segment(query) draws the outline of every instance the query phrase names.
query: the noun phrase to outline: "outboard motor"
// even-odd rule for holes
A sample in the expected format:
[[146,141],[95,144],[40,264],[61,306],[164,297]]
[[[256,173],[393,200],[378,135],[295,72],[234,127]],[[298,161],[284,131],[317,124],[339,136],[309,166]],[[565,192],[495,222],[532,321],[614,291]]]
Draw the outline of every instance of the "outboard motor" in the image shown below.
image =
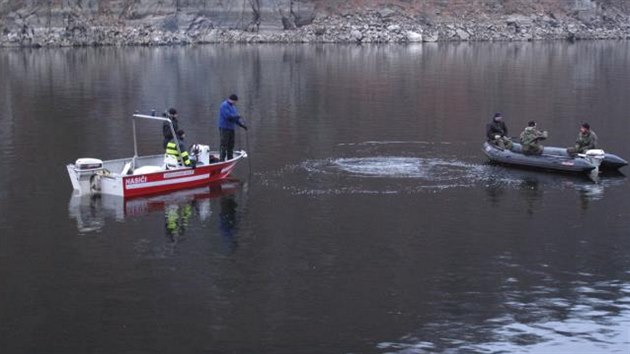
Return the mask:
[[590,173],[590,177],[594,182],[598,182],[599,176],[599,168],[601,164],[605,157],[605,153],[604,150],[598,149],[591,149],[586,151],[583,155],[580,155],[595,167]]
[[78,158],[74,165],[69,165],[68,170],[74,189],[79,191],[83,194],[90,192],[96,192],[100,191],[100,174],[104,174],[103,164],[102,160],[94,158]]
[[596,167],[596,170],[598,170],[601,163],[604,159],[605,158],[605,154],[604,150],[600,149],[589,149],[591,150],[587,150],[584,154],[584,158]]
[[190,152],[189,154],[192,160],[194,160],[199,164],[209,164],[210,162],[210,148],[208,145],[196,144],[195,144],[190,147]]

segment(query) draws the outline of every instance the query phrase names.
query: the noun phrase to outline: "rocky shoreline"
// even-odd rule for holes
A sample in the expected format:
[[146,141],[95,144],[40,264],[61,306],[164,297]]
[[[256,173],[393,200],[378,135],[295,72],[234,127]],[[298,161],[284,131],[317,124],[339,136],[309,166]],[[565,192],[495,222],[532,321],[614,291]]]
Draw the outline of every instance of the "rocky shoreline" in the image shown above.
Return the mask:
[[601,15],[554,16],[550,13],[523,15],[482,16],[475,18],[430,20],[421,16],[409,16],[387,9],[355,13],[315,16],[306,24],[299,27],[293,26],[255,30],[223,28],[204,16],[174,15],[157,17],[149,21],[121,21],[114,24],[78,17],[69,17],[62,26],[32,26],[23,18],[16,16],[7,19],[0,34],[0,47],[59,47],[82,46],[150,46],[219,43],[397,43],[463,41],[529,41],[554,40],[630,39],[630,17],[622,13]]

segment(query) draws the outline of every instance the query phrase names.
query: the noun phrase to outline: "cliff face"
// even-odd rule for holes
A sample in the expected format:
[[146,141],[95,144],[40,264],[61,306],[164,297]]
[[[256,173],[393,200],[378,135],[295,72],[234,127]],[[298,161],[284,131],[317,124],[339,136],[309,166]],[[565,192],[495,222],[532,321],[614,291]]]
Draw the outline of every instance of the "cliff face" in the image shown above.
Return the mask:
[[21,18],[31,26],[40,27],[52,26],[57,27],[66,25],[68,20],[74,18],[91,21],[98,25],[145,24],[154,25],[161,24],[172,29],[186,29],[194,18],[204,18],[211,26],[232,29],[245,29],[250,25],[262,24],[274,28],[281,28],[282,18],[308,16],[313,14],[314,2],[310,1],[266,0],[241,0],[235,1],[207,0],[50,0],[5,0],[0,3],[0,15],[9,21],[16,17]]
[[221,42],[397,42],[451,40],[527,40],[569,38],[628,38],[630,34],[630,0],[355,0],[99,0],[0,0],[0,46],[143,45],[152,45]]

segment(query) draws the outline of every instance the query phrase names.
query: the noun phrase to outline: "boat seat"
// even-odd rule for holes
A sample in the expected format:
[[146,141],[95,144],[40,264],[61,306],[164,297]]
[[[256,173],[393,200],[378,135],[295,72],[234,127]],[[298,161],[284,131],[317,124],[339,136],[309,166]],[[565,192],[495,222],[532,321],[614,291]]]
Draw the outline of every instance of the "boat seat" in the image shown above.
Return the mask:
[[147,165],[149,166],[144,166],[137,168],[133,171],[133,175],[138,175],[151,173],[163,171],[164,170],[161,166],[157,166]]
[[180,165],[178,159],[174,156],[166,154],[164,156],[164,169],[176,169],[180,167]]

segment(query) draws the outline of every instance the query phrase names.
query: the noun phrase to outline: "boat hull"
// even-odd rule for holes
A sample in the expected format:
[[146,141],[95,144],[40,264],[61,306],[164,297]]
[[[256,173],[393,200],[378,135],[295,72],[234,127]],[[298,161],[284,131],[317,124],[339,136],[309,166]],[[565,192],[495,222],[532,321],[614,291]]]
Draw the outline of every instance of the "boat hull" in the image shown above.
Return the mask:
[[587,173],[597,168],[585,159],[580,157],[571,157],[567,155],[555,155],[551,149],[559,149],[557,148],[546,148],[542,155],[525,155],[520,152],[520,144],[515,144],[514,151],[505,149],[501,149],[494,145],[485,142],[483,146],[483,152],[491,161],[508,165],[520,167],[542,169],[573,173]]
[[[198,165],[194,168],[190,167],[182,167],[174,169],[167,169],[158,165],[163,159],[163,155],[145,156],[141,157],[102,161],[102,169],[82,170],[76,164],[68,164],[67,168],[73,187],[80,195],[95,194],[112,195],[127,198],[163,193],[171,191],[198,187],[227,178],[232,172],[239,161],[247,156],[246,151],[235,151],[233,159],[225,161]],[[135,170],[129,166],[137,166]]]
[[122,189],[124,197],[134,197],[160,193],[176,190],[198,187],[209,183],[218,181],[228,177],[236,165],[236,161],[200,166],[196,168],[183,168],[152,173],[126,176],[122,177]]
[[[616,170],[629,164],[627,161],[616,155],[609,153],[605,153],[604,158],[601,163],[598,169],[606,171]],[[572,158],[567,152],[566,148],[554,147],[544,147],[544,154],[549,155],[568,158]],[[516,142],[515,147],[519,152],[521,148],[521,145]]]
[[600,166],[600,170],[612,171],[616,171],[620,168],[625,166],[628,165],[628,162],[620,157],[616,155],[606,153],[604,159],[601,164]]

